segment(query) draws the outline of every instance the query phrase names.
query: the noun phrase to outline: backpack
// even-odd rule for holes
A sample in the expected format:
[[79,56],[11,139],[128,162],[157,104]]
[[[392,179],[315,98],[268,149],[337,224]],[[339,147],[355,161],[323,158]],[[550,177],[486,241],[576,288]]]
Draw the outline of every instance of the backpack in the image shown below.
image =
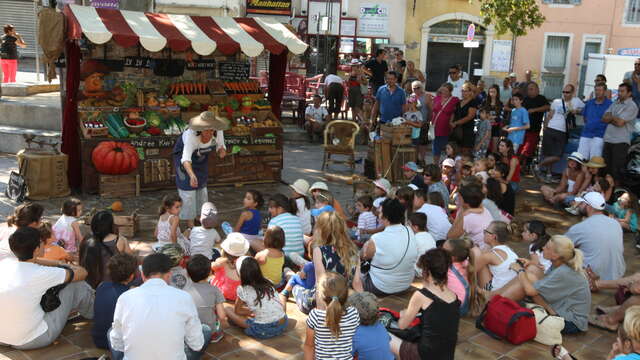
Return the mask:
[[396,326],[400,316],[400,313],[387,308],[381,307],[379,310],[379,320],[385,327],[389,333],[391,333],[405,341],[416,343],[420,340],[421,334],[421,320],[418,315],[409,325],[406,329],[400,329]]
[[535,338],[537,333],[535,316],[532,310],[523,307],[514,301],[496,294],[487,304],[482,312],[476,321],[476,327],[495,339],[502,340],[506,340],[514,345],[518,345]]

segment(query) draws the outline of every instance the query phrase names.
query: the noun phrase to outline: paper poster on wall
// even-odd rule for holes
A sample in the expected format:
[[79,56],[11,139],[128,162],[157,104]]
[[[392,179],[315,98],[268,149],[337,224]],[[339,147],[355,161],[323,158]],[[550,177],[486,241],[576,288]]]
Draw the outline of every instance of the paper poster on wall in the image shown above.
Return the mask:
[[331,3],[329,8],[327,8],[327,4],[323,1],[323,2],[310,1],[308,7],[308,34],[313,35],[317,34],[328,35],[339,35],[340,29],[340,3]]
[[389,37],[389,8],[387,4],[377,3],[364,3],[360,5],[360,11],[358,25],[358,35],[363,36]]
[[491,60],[491,71],[504,72],[508,72],[510,67],[511,58],[511,54],[512,40],[493,40],[493,48]]

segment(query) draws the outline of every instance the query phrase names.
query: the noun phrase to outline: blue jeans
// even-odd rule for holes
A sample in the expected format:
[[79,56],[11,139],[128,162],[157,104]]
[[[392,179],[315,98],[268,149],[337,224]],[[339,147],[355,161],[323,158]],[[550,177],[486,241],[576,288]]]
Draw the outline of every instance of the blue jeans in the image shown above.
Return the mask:
[[[195,351],[185,344],[184,348],[187,360],[199,360],[203,355],[211,340],[212,330],[208,325],[202,324],[202,327],[204,339],[204,343],[203,348],[198,351]],[[111,329],[107,333],[107,337],[110,353],[111,351],[111,360],[124,360],[124,352],[118,351],[111,348],[110,340],[109,336]]]
[[563,334],[576,334],[581,332],[581,330],[577,328],[577,326],[573,323],[569,321],[565,320],[565,325],[562,331],[560,332]]
[[520,188],[520,186],[518,182],[514,182],[512,181],[509,183],[511,187],[514,192],[518,192],[518,191]]
[[268,339],[277,336],[281,335],[286,329],[288,323],[288,319],[286,315],[281,319],[272,323],[262,324],[256,323],[254,319],[250,318],[246,320],[246,323],[249,327],[245,329],[245,334],[258,339]]

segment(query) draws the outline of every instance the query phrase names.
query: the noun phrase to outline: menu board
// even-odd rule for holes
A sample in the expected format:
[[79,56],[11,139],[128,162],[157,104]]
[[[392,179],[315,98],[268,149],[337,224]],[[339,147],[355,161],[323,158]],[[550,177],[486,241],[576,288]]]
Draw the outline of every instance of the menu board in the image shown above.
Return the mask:
[[218,74],[220,79],[228,81],[239,81],[248,80],[250,73],[250,64],[247,62],[219,62],[218,69]]

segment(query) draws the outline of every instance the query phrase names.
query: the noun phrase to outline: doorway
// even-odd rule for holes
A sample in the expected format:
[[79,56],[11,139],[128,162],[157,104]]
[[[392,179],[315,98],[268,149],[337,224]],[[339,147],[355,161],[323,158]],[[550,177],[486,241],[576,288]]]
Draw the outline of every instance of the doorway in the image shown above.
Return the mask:
[[338,37],[321,35],[313,36],[313,35],[309,38],[312,51],[309,54],[306,66],[307,66],[307,77],[313,76],[319,74],[335,74],[337,70],[338,46]]
[[455,64],[461,64],[464,72],[468,73],[472,82],[477,81],[480,77],[473,76],[473,69],[482,68],[482,61],[484,50],[484,46],[482,43],[479,48],[473,48],[471,55],[471,70],[467,68],[469,53],[469,48],[464,48],[462,43],[429,42],[425,75],[427,80],[425,87],[427,91],[436,91],[441,85],[447,81],[449,67]]

